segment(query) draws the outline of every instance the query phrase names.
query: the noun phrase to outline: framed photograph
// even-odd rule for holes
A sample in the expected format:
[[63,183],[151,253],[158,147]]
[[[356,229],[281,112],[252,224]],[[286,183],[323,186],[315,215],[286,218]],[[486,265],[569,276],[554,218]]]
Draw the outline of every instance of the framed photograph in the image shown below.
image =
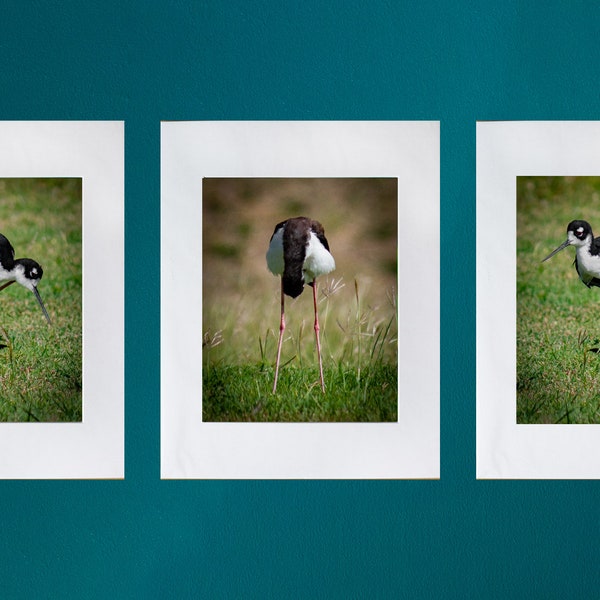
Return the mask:
[[[439,478],[439,122],[163,122],[161,133],[161,476],[168,478]],[[428,243],[421,243],[425,227]]]
[[0,477],[7,479],[122,478],[124,474],[124,410],[123,311],[124,286],[123,201],[124,177],[123,122],[31,122],[0,122],[0,213],[2,225],[0,240],[0,304],[3,308],[0,323]]
[[[397,218],[398,194],[396,178],[204,178],[202,184],[203,377],[202,388],[203,422],[398,422]],[[298,215],[318,215],[320,221]],[[275,277],[264,278],[267,268]],[[278,223],[266,221],[273,214]]]
[[600,228],[600,122],[482,122],[477,124],[477,478],[597,478],[600,474],[600,393],[600,334],[596,316],[600,290],[600,262],[592,227]]

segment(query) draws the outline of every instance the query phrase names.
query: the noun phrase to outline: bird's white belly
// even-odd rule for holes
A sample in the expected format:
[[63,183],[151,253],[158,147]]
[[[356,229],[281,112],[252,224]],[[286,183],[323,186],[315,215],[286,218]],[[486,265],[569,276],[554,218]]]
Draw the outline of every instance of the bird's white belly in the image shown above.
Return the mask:
[[335,262],[333,257],[330,253],[321,243],[315,234],[311,232],[308,245],[306,251],[305,262],[304,260],[303,270],[306,282],[311,282],[318,276],[329,273],[335,269]]
[[577,257],[577,262],[581,279],[586,283],[595,277],[600,278],[600,256],[596,255],[592,255],[587,252],[579,252],[578,248]]

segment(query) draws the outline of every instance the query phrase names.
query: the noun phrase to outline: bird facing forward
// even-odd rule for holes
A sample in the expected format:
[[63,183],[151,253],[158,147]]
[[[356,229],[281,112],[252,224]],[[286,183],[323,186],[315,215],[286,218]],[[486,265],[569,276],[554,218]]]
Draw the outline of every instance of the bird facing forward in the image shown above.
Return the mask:
[[285,329],[284,300],[285,295],[295,298],[301,294],[305,283],[312,287],[315,319],[314,326],[319,366],[321,389],[325,391],[322,365],[317,304],[317,289],[316,278],[335,270],[335,261],[329,250],[329,245],[324,233],[324,228],[319,222],[305,217],[296,217],[288,219],[277,224],[271,237],[266,257],[268,268],[274,275],[281,276],[281,313],[275,375],[272,393],[276,392],[283,334]]

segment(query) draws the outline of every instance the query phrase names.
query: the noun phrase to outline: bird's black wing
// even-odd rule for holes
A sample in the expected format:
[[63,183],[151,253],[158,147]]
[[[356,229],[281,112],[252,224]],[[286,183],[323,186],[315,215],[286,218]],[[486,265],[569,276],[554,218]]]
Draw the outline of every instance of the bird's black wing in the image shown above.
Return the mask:
[[320,242],[329,253],[330,250],[329,245],[324,233],[317,233],[316,235],[318,239]]
[[318,221],[312,220],[311,223],[311,231],[315,234],[317,238],[327,251],[330,252],[330,248],[327,240],[324,233],[324,229],[322,225]]
[[286,220],[277,224],[274,229],[273,233],[270,239],[270,241],[272,240],[274,235],[276,234],[278,230],[286,224],[287,220]]
[[600,255],[600,236],[595,238],[594,238],[590,246],[590,253],[595,256]]
[[591,279],[586,285],[589,287],[593,286],[600,287],[600,279],[596,278]]
[[14,250],[10,242],[4,235],[0,234],[0,265],[6,270],[12,270],[14,263]]

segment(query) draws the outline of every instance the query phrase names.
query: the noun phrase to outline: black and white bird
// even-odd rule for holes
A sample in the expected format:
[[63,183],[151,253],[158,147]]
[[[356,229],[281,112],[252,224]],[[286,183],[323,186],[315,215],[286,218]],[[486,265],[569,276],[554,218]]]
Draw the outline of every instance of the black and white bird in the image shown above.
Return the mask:
[[33,292],[48,323],[52,323],[38,291],[37,286],[43,275],[42,267],[35,261],[29,258],[14,259],[14,250],[10,242],[4,235],[0,234],[0,281],[6,281],[0,288],[1,291],[10,285],[16,282]]
[[324,233],[324,228],[319,222],[305,217],[297,217],[288,219],[277,224],[271,237],[266,257],[268,268],[274,275],[281,276],[281,315],[273,394],[276,390],[283,334],[285,329],[284,300],[285,295],[295,298],[301,294],[305,283],[312,286],[315,319],[314,326],[319,366],[321,389],[325,392],[321,354],[317,301],[316,277],[329,273],[335,269],[335,261],[329,250],[329,245]]
[[570,222],[567,228],[567,240],[549,254],[542,262],[546,261],[560,251],[570,245],[576,247],[576,253],[574,264],[581,281],[589,288],[592,286],[600,287],[600,237],[594,238],[591,226],[588,222],[581,220],[575,220]]

